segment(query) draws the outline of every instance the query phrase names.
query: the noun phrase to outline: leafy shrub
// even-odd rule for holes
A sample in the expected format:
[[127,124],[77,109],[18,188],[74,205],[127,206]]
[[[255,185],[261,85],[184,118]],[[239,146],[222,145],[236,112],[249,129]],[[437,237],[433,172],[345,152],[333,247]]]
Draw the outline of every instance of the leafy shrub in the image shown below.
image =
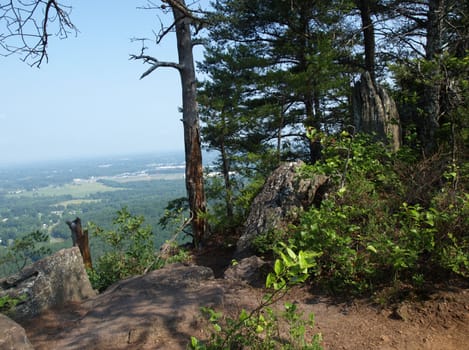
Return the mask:
[[[126,207],[117,212],[117,216],[113,222],[116,228],[112,230],[105,230],[93,224],[89,225],[93,235],[102,239],[108,246],[108,250],[101,256],[96,261],[94,270],[88,270],[91,283],[95,289],[102,291],[113,283],[133,275],[141,274],[147,271],[162,267],[166,263],[155,253],[154,236],[150,226],[143,226],[144,220],[144,216],[135,216],[130,213]],[[169,262],[181,261],[188,258],[184,251],[180,251],[177,256],[168,259]]]
[[[333,291],[362,293],[373,291],[377,286],[401,281],[419,286],[435,278],[452,272],[461,276],[468,276],[469,230],[468,194],[441,195],[434,198],[428,208],[416,203],[411,205],[401,200],[406,197],[406,187],[395,169],[396,163],[402,168],[402,161],[397,161],[399,156],[390,153],[381,145],[364,136],[351,137],[346,132],[337,137],[324,137],[325,150],[323,162],[303,168],[302,176],[323,172],[333,178],[336,188],[318,208],[314,207],[304,214],[287,243],[309,253],[316,260],[312,271],[316,280],[330,287]],[[409,168],[415,164],[406,164]]]
[[41,258],[50,254],[51,250],[48,244],[49,240],[49,236],[47,233],[36,230],[20,238],[15,239],[11,245],[7,247],[7,248],[0,258],[0,265],[2,268],[4,274],[10,274],[18,272],[27,265],[40,259]]
[[322,335],[311,332],[314,327],[314,315],[310,314],[305,320],[304,315],[294,303],[285,302],[284,309],[281,313],[270,307],[286,294],[291,286],[302,282],[307,278],[309,269],[315,265],[313,257],[310,253],[300,251],[296,254],[293,249],[283,244],[278,251],[280,258],[276,260],[274,270],[267,276],[266,287],[274,289],[273,293],[267,294],[260,305],[250,312],[243,309],[236,318],[226,317],[210,308],[203,307],[202,312],[211,324],[213,330],[208,341],[202,342],[195,337],[191,337],[190,348],[196,350],[225,350],[246,348],[260,350],[280,349],[289,350],[297,349],[312,350],[321,350]]

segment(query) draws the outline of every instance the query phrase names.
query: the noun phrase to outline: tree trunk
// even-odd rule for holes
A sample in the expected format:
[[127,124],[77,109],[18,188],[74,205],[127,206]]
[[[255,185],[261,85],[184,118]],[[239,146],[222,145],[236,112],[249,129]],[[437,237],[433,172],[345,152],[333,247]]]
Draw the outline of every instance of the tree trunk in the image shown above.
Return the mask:
[[[306,129],[312,127],[318,131],[322,130],[321,129],[319,119],[314,113],[313,98],[313,92],[307,92],[304,98],[305,112],[306,116],[305,125]],[[316,163],[321,157],[321,153],[322,147],[319,139],[315,139],[309,141],[310,160],[311,164]]]
[[[192,19],[185,14],[176,6],[172,6],[175,23],[179,63],[182,88],[183,125],[184,131],[185,151],[186,173],[186,186],[191,214],[192,219],[191,223],[194,246],[199,247],[206,234],[206,220],[203,215],[206,211],[201,147],[200,136],[196,86],[196,82],[190,26]],[[178,0],[182,7],[186,8],[185,0]]]
[[371,10],[371,0],[359,0],[355,2],[359,9],[362,23],[362,29],[364,37],[365,66],[366,71],[368,71],[373,82],[375,81],[375,42],[374,25],[371,18],[372,11]]
[[220,148],[224,181],[225,191],[225,198],[226,212],[227,218],[231,226],[234,220],[234,213],[232,193],[232,189],[230,175],[230,166],[228,156],[226,151],[224,135],[220,145]]
[[71,221],[66,221],[66,223],[69,227],[71,231],[73,246],[78,246],[83,259],[84,265],[87,268],[92,269],[92,263],[90,250],[89,245],[88,230],[83,231],[82,229],[81,220],[78,216],[74,221],[70,222]]
[[355,126],[357,132],[376,133],[380,139],[386,143],[390,143],[392,150],[397,151],[402,143],[399,117],[396,105],[394,101],[382,87],[373,82],[370,73],[366,72],[361,76],[361,80],[355,85],[353,93],[353,105]]
[[[435,135],[439,125],[438,121],[440,114],[440,102],[441,86],[438,81],[433,81],[424,87],[423,107],[424,113],[424,117],[418,125],[420,126],[420,139],[422,143],[424,154],[427,156],[432,154],[436,149],[436,142]],[[442,46],[442,24],[445,6],[445,0],[429,0],[428,5],[426,48],[426,60],[431,61],[435,60],[441,52]],[[439,64],[435,64],[435,69],[432,73],[433,78],[440,76],[440,69]]]

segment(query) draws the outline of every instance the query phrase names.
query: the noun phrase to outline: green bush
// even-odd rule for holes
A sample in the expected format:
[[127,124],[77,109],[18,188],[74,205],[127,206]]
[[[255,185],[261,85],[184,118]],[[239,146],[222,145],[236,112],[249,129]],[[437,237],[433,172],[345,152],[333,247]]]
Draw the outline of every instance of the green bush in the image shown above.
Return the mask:
[[288,302],[284,303],[284,310],[280,312],[275,310],[272,306],[286,295],[291,286],[303,282],[308,277],[308,272],[315,264],[314,259],[316,255],[301,251],[297,253],[290,247],[282,244],[278,251],[280,258],[276,260],[274,269],[268,276],[266,280],[266,287],[273,289],[272,293],[265,295],[263,300],[258,307],[249,312],[243,309],[236,318],[227,317],[211,308],[203,307],[202,312],[213,328],[209,339],[203,342],[195,337],[191,337],[190,348],[196,350],[223,350],[248,348],[258,350],[282,349],[287,350],[301,349],[306,350],[321,350],[322,335],[313,333],[315,315],[311,314],[306,318],[301,310],[298,310],[295,304]]
[[[144,220],[144,216],[135,216],[130,213],[126,207],[117,212],[117,216],[114,220],[115,229],[111,230],[105,230],[93,224],[89,224],[90,230],[94,236],[101,238],[107,244],[107,251],[96,260],[94,269],[88,271],[91,283],[95,289],[102,291],[113,283],[133,275],[137,275],[152,270],[163,267],[166,262],[155,253],[154,236],[150,226],[143,226]],[[181,250],[174,256],[169,258],[167,262],[183,261],[187,258],[187,254]]]
[[47,233],[36,230],[20,238],[15,239],[12,244],[7,247],[6,250],[1,252],[0,261],[0,265],[2,268],[2,275],[8,275],[19,272],[21,270],[27,265],[36,261],[45,256],[49,255],[51,252],[49,245],[49,236]]
[[[399,281],[419,286],[439,276],[447,276],[450,272],[467,278],[469,269],[469,199],[468,195],[451,192],[443,187],[433,199],[429,208],[417,203],[411,204],[404,203],[407,189],[396,168],[403,166],[400,155],[389,153],[383,145],[372,141],[369,137],[360,135],[353,138],[345,132],[339,136],[324,138],[325,149],[323,162],[303,168],[301,175],[307,177],[321,172],[332,177],[335,188],[318,208],[314,207],[305,213],[289,238],[288,244],[315,256],[315,265],[311,271],[317,281],[326,285],[336,292],[353,292],[357,293],[372,292],[377,286],[388,285]],[[406,164],[410,168],[416,164]]]

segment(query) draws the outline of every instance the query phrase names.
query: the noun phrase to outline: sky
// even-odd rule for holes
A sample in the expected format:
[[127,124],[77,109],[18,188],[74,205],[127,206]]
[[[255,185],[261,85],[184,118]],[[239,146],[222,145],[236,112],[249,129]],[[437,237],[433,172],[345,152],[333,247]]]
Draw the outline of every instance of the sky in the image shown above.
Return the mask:
[[[139,76],[149,67],[140,62],[129,60],[129,54],[140,52],[141,42],[131,42],[130,38],[141,37],[153,38],[152,32],[160,29],[160,20],[169,21],[171,17],[160,12],[138,9],[145,1],[125,0],[73,1],[71,19],[80,32],[64,40],[51,39],[48,51],[49,61],[37,69],[21,61],[19,56],[0,57],[0,164],[21,163],[112,155],[123,155],[182,150],[184,146],[182,123],[179,109],[182,104],[179,73],[174,69],[162,67],[140,81]],[[172,35],[158,46],[148,42],[149,53],[160,60],[177,61],[176,38]],[[200,60],[200,53],[195,56]]]

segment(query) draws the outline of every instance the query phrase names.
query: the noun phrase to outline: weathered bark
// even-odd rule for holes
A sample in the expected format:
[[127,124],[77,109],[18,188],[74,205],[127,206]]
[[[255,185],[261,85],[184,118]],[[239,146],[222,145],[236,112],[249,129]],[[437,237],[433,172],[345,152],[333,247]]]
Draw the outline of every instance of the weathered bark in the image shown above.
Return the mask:
[[206,220],[203,215],[206,211],[206,203],[204,187],[201,146],[200,137],[198,112],[196,82],[190,25],[193,19],[186,14],[182,9],[187,9],[184,0],[173,1],[181,6],[171,5],[174,17],[176,34],[179,63],[179,69],[182,87],[183,123],[185,147],[186,175],[186,186],[191,214],[191,223],[194,245],[198,248],[205,237],[206,231]]
[[[423,103],[424,117],[418,124],[420,137],[423,147],[424,154],[428,156],[432,154],[436,149],[436,132],[439,127],[440,105],[441,85],[437,80],[425,85]],[[431,61],[435,60],[441,52],[442,46],[442,24],[445,8],[445,0],[429,0],[428,5],[427,25],[426,48],[426,60]],[[433,77],[438,77],[440,73],[440,68],[438,63],[432,73]]]
[[356,0],[355,2],[360,12],[364,42],[365,62],[365,68],[369,73],[372,81],[375,81],[375,42],[374,25],[371,18],[372,10],[372,0]]
[[79,249],[82,256],[85,267],[92,269],[92,262],[90,250],[89,245],[88,230],[83,231],[81,223],[81,219],[77,217],[74,221],[68,221],[66,222],[69,227],[71,231],[73,246],[78,246]]
[[232,193],[232,188],[230,174],[230,164],[226,150],[224,136],[221,141],[220,148],[221,157],[222,163],[223,174],[225,190],[225,196],[226,212],[227,218],[230,223],[233,223],[234,219],[234,211]]
[[399,149],[402,143],[400,121],[399,116],[395,102],[381,86],[373,82],[369,73],[365,72],[361,77],[360,81],[356,83],[353,93],[353,105],[355,126],[357,132],[376,133],[380,139],[386,143],[390,143],[391,148],[395,151]]

